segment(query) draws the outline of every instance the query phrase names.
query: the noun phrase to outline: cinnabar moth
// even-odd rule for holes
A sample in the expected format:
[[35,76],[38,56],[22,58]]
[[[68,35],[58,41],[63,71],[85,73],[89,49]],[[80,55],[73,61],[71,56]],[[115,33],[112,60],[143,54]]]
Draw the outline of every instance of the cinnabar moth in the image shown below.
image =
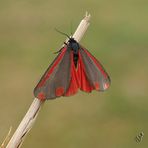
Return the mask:
[[109,76],[106,72],[103,67],[97,59],[86,49],[77,42],[74,38],[70,37],[67,43],[65,43],[64,47],[60,50],[58,55],[53,62],[48,68],[37,85],[34,90],[34,93],[35,97],[41,100],[49,99],[53,99],[57,97],[64,96],[69,96],[73,95],[77,93],[78,89],[89,93],[93,90],[103,91],[107,89],[110,85],[110,80]]

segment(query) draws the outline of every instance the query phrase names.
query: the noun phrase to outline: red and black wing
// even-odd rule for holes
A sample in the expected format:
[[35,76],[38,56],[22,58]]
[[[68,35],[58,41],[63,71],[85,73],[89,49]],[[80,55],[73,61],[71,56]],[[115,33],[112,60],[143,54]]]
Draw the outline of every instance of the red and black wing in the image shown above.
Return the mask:
[[90,92],[95,89],[95,90],[102,91],[106,90],[110,85],[110,80],[109,76],[106,72],[101,64],[89,51],[84,48],[80,46],[79,55],[79,59],[80,67],[81,67],[79,71],[80,74],[78,75],[81,75],[80,80],[80,89],[87,92]]
[[37,85],[34,90],[34,93],[35,97],[42,100],[47,99],[52,99],[61,96],[65,95],[69,87],[70,83],[71,75],[70,77],[71,67],[71,51],[69,50],[67,50],[67,46],[65,46],[60,52],[53,62],[48,68]]
[[90,92],[95,89],[95,90],[102,91],[106,90],[110,85],[110,79],[108,75],[105,71],[103,67],[100,63],[89,51],[84,48],[80,46],[79,52],[78,53],[78,57],[77,66],[76,68],[74,63],[73,56],[73,51],[65,45],[60,52],[53,62],[46,71],[37,85],[34,90],[34,94],[36,98],[41,99],[39,100],[51,99],[62,96],[68,96],[73,95],[77,92],[79,88],[84,91],[86,92]]

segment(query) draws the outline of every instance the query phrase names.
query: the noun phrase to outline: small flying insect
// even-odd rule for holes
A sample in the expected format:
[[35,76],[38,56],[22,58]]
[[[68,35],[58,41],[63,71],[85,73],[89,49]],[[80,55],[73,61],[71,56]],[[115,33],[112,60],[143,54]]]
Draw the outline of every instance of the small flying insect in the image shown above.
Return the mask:
[[144,132],[140,132],[135,138],[135,141],[138,143],[140,143],[142,140],[144,136]]

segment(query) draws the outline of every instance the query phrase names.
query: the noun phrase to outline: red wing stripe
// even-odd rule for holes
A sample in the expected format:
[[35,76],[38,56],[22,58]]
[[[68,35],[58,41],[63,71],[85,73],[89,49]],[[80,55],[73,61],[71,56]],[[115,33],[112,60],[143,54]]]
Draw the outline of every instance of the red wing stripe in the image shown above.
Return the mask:
[[84,64],[82,60],[82,58],[80,52],[79,53],[78,67],[77,74],[78,72],[79,84],[80,89],[86,92],[90,92],[94,89],[93,86],[91,86],[87,78]]
[[55,68],[61,60],[63,57],[66,51],[66,48],[64,48],[59,55],[53,64],[50,68],[50,69],[47,70],[47,72],[45,72],[45,74],[37,86],[37,87],[41,87],[45,84],[46,80],[50,77],[51,73],[53,72]]
[[76,69],[74,64],[73,57],[73,53],[71,50],[71,56],[70,54],[71,58],[71,69],[70,76],[71,78],[69,87],[66,93],[65,92],[65,96],[75,95],[73,94],[77,93],[79,86],[78,78]]

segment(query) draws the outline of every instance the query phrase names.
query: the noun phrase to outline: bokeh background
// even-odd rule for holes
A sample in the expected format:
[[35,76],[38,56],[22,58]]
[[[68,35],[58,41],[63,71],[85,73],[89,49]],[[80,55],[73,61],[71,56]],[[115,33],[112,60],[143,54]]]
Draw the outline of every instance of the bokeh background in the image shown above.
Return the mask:
[[[148,148],[148,54],[148,0],[76,0],[72,1],[66,0],[59,1],[55,0],[0,0],[0,141],[2,142],[4,138],[7,134],[10,126],[14,127],[13,128],[12,134],[19,124],[33,100],[33,89],[44,72],[56,55],[52,53],[59,49],[65,40],[65,37],[56,32],[53,28],[57,28],[62,31],[69,34],[74,31],[87,10],[92,15],[91,24],[87,32],[81,42],[92,53],[101,61],[111,78],[112,84],[109,90],[103,93],[93,92],[89,94],[81,92],[74,96],[65,98],[62,97],[45,103],[41,110],[34,126],[24,141],[22,148],[50,148],[119,148]],[[134,139],[137,134],[143,131],[144,133],[143,141],[137,144]]]

